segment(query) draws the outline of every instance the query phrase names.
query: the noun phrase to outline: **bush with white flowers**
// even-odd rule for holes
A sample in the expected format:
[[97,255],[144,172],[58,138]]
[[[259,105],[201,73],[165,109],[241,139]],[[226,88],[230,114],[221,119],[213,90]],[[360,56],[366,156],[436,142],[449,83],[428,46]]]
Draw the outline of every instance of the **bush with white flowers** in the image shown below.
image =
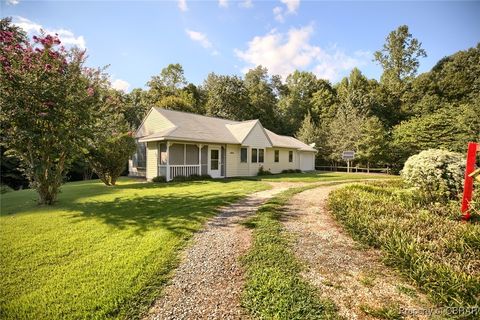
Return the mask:
[[465,161],[462,154],[438,149],[429,149],[412,156],[406,161],[403,169],[400,174],[406,182],[413,187],[418,188],[428,202],[439,201],[445,201],[456,198],[459,193],[461,193],[463,185],[465,168]]

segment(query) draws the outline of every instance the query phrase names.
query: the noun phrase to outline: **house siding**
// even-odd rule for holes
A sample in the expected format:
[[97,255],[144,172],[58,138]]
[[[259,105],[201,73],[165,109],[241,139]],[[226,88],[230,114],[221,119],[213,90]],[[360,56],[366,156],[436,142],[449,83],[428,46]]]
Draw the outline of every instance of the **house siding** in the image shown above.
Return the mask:
[[270,142],[265,133],[265,132],[259,122],[258,121],[247,136],[242,143],[242,145],[251,147],[256,148],[264,148],[271,147],[271,146]]
[[146,177],[149,181],[158,175],[158,142],[147,142],[146,155]]
[[[299,169],[298,151],[294,149],[278,148],[268,148],[266,152],[266,156],[264,168],[274,173],[279,173],[283,170],[290,169]],[[279,162],[274,162],[274,154],[275,150],[279,150]],[[293,151],[293,162],[289,162],[289,151]]]
[[161,131],[174,127],[174,125],[154,108],[152,108],[150,112],[145,119],[145,120],[141,125],[137,131],[136,136],[141,137],[155,133]]

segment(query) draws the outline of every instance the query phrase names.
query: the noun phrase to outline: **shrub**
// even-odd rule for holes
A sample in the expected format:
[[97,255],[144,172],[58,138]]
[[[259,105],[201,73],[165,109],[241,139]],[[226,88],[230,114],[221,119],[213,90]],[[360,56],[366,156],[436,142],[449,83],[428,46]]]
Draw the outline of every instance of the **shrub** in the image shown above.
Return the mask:
[[260,166],[259,171],[258,169],[258,174],[256,175],[261,176],[268,175],[272,175],[272,173],[268,170],[266,170],[262,167],[264,166]]
[[157,183],[165,183],[166,181],[166,177],[162,176],[157,176],[153,178],[152,181],[152,182]]
[[449,199],[453,199],[461,192],[463,182],[465,167],[465,162],[461,154],[439,149],[432,149],[423,151],[416,155],[412,156],[406,161],[403,169],[400,174],[408,184],[419,189],[422,194],[428,202],[441,201],[445,201]]
[[179,176],[175,176],[171,181],[176,182],[181,182],[188,181],[192,180],[190,178],[186,176],[178,175]]
[[13,191],[15,190],[13,189],[7,185],[5,184],[0,184],[0,194],[2,194]]
[[121,134],[114,134],[103,139],[99,139],[92,144],[89,148],[87,158],[94,172],[99,176],[100,180],[108,186],[114,185],[124,170],[130,156],[135,152],[136,148],[135,138],[129,133],[125,133]]

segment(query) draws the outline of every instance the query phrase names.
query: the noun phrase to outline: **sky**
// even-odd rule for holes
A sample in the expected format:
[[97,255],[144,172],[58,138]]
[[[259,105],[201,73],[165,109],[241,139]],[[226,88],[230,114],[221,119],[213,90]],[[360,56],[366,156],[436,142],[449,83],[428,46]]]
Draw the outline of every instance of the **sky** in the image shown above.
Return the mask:
[[32,36],[42,29],[50,33],[58,33],[64,45],[85,48],[89,57],[86,64],[91,67],[109,66],[107,70],[110,75],[113,87],[128,92],[135,87],[144,88],[149,79],[170,63],[179,63],[183,66],[187,81],[200,85],[209,73],[242,75],[250,68],[260,65],[268,68],[270,74],[279,74],[284,78],[295,69],[313,72],[319,77],[336,83],[356,66],[368,77],[379,79],[382,69],[372,61],[374,51],[381,49],[389,32],[404,24],[408,25],[412,35],[421,41],[429,57],[421,59],[419,72],[429,71],[441,57],[475,46],[480,40],[480,1],[401,1],[316,1],[294,0],[261,1],[249,0],[224,0],[198,1],[188,0],[154,1],[50,1],[0,0],[0,17],[13,17],[14,23],[26,30]]

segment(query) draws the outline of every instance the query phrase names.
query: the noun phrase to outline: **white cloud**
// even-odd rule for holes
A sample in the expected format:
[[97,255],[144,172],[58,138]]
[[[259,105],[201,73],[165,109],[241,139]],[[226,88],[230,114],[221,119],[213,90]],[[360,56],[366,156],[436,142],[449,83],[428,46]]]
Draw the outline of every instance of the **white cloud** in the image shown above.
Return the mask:
[[259,65],[266,67],[271,74],[280,74],[284,80],[287,75],[297,69],[311,71],[315,73],[318,77],[334,81],[338,79],[354,67],[365,64],[366,60],[361,55],[349,56],[340,49],[334,47],[327,49],[311,44],[311,37],[314,32],[312,25],[300,28],[292,28],[286,33],[279,33],[274,29],[264,36],[255,36],[248,44],[248,48],[244,51],[235,49],[236,56],[248,64],[243,70],[245,73],[249,69]]
[[76,36],[72,31],[65,29],[48,29],[39,24],[32,21],[28,19],[23,17],[18,16],[13,19],[13,23],[17,26],[24,30],[27,34],[39,34],[42,29],[47,34],[58,34],[58,36],[64,45],[68,45],[77,46],[82,49],[86,49],[86,42],[84,36]]
[[6,3],[9,5],[16,5],[21,1],[17,0],[6,0]]
[[178,2],[178,8],[183,12],[187,11],[188,9],[187,3],[186,0],[180,0],[176,1]]
[[210,42],[205,34],[200,32],[187,29],[186,28],[186,33],[187,33],[191,40],[198,42],[205,48],[211,48],[212,46],[211,42]]
[[283,22],[285,21],[283,13],[283,8],[278,6],[273,9],[273,13],[276,21]]
[[287,13],[296,13],[298,8],[300,5],[300,0],[279,0],[287,6]]
[[273,12],[275,19],[276,20],[283,23],[285,20],[285,16],[288,15],[292,14],[296,14],[298,9],[300,5],[300,0],[279,0],[286,6],[285,8],[278,6],[274,7]]
[[111,87],[114,89],[122,91],[127,92],[127,91],[130,86],[130,84],[126,81],[121,79],[117,79],[112,82]]
[[228,6],[228,0],[218,0],[218,4],[220,7],[227,8]]
[[241,7],[246,8],[251,8],[253,7],[253,3],[252,0],[245,0],[239,3],[240,8]]

